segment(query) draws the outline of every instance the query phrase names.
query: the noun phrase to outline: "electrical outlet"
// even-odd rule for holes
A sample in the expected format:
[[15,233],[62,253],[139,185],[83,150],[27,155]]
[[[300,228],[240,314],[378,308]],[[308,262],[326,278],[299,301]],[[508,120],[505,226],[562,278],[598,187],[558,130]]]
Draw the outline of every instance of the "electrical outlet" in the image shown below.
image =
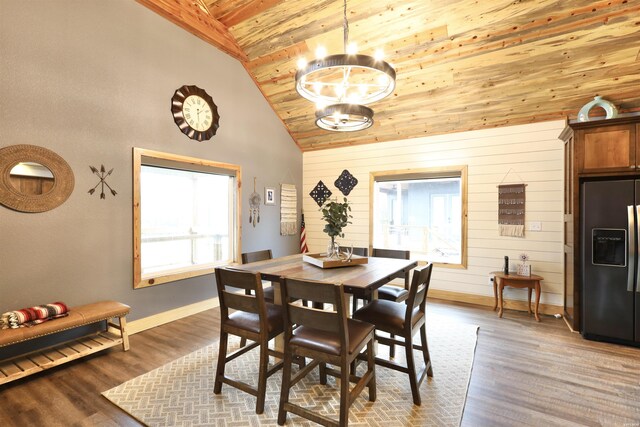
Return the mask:
[[488,278],[488,284],[492,286],[494,284],[495,276],[491,275]]

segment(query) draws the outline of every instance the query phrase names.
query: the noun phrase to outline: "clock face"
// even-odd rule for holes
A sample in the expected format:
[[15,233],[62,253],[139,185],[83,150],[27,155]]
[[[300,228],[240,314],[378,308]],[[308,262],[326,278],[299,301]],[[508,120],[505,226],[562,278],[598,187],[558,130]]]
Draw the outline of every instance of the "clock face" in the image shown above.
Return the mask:
[[219,116],[217,107],[212,98],[203,90],[195,86],[191,86],[185,85],[175,91],[172,101],[171,111],[175,122],[182,132],[190,138],[195,140],[202,141],[210,139],[216,132],[219,127]]
[[211,109],[204,99],[196,95],[191,95],[185,99],[183,106],[183,111],[184,117],[188,125],[194,129],[201,132],[205,131],[212,126],[212,114]]

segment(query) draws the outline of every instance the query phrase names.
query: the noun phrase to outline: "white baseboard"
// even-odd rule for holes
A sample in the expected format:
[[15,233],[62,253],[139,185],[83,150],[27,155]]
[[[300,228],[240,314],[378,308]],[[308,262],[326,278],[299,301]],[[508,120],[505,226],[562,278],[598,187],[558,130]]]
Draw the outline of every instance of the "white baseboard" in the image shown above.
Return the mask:
[[[483,306],[493,307],[495,303],[495,300],[493,296],[488,296],[440,290],[434,289],[430,289],[428,293],[428,298],[460,302]],[[505,299],[504,304],[504,309],[513,309],[523,311],[527,311],[528,307],[527,301]],[[539,313],[544,314],[554,315],[563,311],[563,307],[549,304],[541,304],[539,306]]]
[[[135,320],[127,323],[127,332],[130,335],[186,317],[214,308],[219,307],[219,299],[216,297],[153,315],[140,319]],[[482,296],[478,295],[438,290],[433,289],[429,291],[429,297],[431,298],[454,301],[469,303],[484,306],[493,306],[494,301],[493,297]],[[505,300],[505,308],[520,310],[526,310],[526,302],[520,301]],[[561,312],[562,307],[544,304],[540,304],[540,313],[547,314],[552,314]]]
[[219,299],[216,297],[185,306],[176,308],[168,311],[149,316],[144,318],[131,321],[127,323],[127,332],[130,335],[164,324],[220,306],[219,305]]

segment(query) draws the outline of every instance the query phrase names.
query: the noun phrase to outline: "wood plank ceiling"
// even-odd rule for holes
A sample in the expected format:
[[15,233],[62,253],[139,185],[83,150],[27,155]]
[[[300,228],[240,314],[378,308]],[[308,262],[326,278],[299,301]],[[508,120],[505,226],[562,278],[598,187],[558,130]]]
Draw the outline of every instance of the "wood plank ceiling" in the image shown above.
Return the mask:
[[304,151],[401,139],[563,118],[575,118],[581,106],[598,94],[615,103],[621,112],[640,112],[640,0],[577,1],[571,0],[417,0],[410,1],[348,0],[349,40],[357,42],[361,53],[373,55],[376,48],[383,48],[388,62],[397,70],[397,85],[393,95],[369,106],[375,111],[374,125],[365,131],[344,133],[321,130],[314,123],[314,106],[296,93],[294,77],[299,56],[312,59],[317,45],[325,45],[329,54],[343,53],[342,0],[136,0],[241,61],[288,130],[298,146]]

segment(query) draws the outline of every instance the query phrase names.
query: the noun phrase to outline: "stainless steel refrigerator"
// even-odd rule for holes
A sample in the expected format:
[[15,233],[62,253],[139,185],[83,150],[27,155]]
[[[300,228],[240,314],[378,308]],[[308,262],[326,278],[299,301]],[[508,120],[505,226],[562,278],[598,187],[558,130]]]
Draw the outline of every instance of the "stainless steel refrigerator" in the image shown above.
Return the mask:
[[581,229],[582,333],[585,338],[615,342],[640,346],[640,272],[638,256],[639,251],[640,217],[640,180],[629,179],[590,181],[581,183]]

